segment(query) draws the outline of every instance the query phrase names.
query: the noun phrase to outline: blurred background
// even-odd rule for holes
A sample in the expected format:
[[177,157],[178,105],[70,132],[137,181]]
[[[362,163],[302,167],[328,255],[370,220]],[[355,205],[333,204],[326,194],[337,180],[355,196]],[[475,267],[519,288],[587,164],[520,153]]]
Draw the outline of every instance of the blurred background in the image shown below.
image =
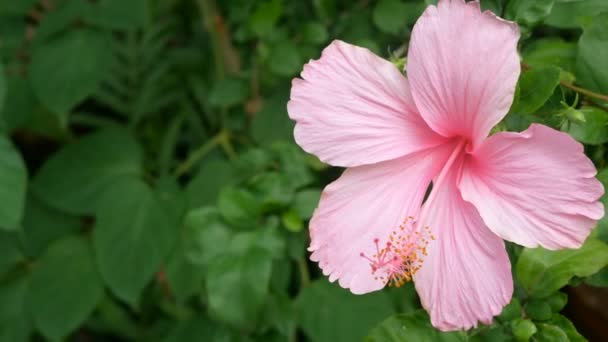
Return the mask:
[[[493,324],[465,332],[442,334],[431,327],[411,285],[357,297],[327,281],[307,258],[308,223],[323,187],[342,173],[305,153],[294,143],[286,107],[292,78],[334,38],[363,46],[403,67],[411,28],[430,0],[123,0],[0,0],[0,329],[0,341],[362,341],[562,341],[607,340],[608,226],[602,221],[582,250],[553,252],[508,246],[517,285],[513,301]],[[541,122],[568,132],[583,144],[599,170],[604,170],[608,133],[608,43],[608,0],[481,0],[481,6],[520,24],[523,71],[512,110],[496,130],[522,131],[532,122]],[[608,181],[608,172],[600,171],[600,180]]]

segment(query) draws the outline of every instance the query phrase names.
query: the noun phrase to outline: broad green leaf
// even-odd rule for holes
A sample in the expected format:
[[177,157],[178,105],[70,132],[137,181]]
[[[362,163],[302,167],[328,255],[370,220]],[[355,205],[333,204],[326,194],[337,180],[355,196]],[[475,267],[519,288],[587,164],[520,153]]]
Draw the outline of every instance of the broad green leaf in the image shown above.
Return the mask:
[[112,184],[102,195],[98,205],[97,219],[93,232],[93,238],[97,261],[103,279],[116,296],[134,306],[137,304],[141,291],[159,270],[162,262],[171,250],[177,236],[178,228],[171,225],[171,220],[168,214],[162,206],[156,195],[145,183],[136,179],[124,178]]
[[222,221],[221,216],[215,208],[207,207],[203,207],[189,212],[186,216],[184,222],[184,252],[187,260],[193,264],[204,268],[208,266],[214,258],[224,253],[232,238],[232,234],[229,227]]
[[551,319],[552,313],[551,306],[544,300],[533,298],[526,303],[525,307],[526,315],[531,318],[537,321],[543,321]]
[[507,19],[512,19],[519,23],[527,26],[531,26],[541,21],[549,15],[556,0],[537,0],[533,1],[525,0],[510,0],[507,5],[505,15]]
[[597,14],[603,12],[608,11],[608,2],[604,0],[557,0],[555,3],[550,15],[545,19],[545,24],[561,28],[577,28],[584,25],[583,24]]
[[283,10],[282,0],[268,0],[259,3],[249,18],[249,22],[248,23],[250,28],[257,36],[262,37],[271,33],[282,14]]
[[295,190],[291,182],[287,176],[279,172],[270,171],[256,175],[249,181],[249,185],[258,201],[262,211],[267,212],[277,209],[283,208],[290,204],[293,199]]
[[532,321],[528,319],[517,319],[511,322],[511,326],[512,332],[517,341],[528,341],[537,331],[536,325]]
[[0,280],[4,274],[9,271],[17,265],[17,263],[24,261],[24,257],[19,247],[18,240],[14,234],[0,232]]
[[252,227],[261,210],[260,204],[255,196],[251,193],[241,188],[228,187],[223,189],[220,193],[218,200],[218,208],[223,217],[231,224],[241,227]]
[[579,83],[584,87],[594,91],[606,94],[608,93],[608,25],[605,24],[608,22],[608,13],[603,13],[594,17],[591,25],[585,28],[583,34],[578,43],[578,52],[576,66],[577,83]]
[[43,256],[33,272],[28,291],[27,305],[37,327],[49,340],[61,340],[77,328],[91,313],[102,296],[103,292],[103,285],[95,265],[90,244],[87,240],[77,237],[68,237],[52,244]]
[[56,114],[67,120],[67,114],[78,104],[95,91],[98,85],[108,71],[112,58],[111,50],[108,45],[109,40],[106,34],[88,29],[73,29],[36,46],[33,52],[29,75],[34,91],[43,104]]
[[30,335],[33,329],[31,320],[26,307],[26,299],[30,277],[23,273],[19,273],[15,278],[4,279],[0,284],[0,312],[0,342],[25,342],[30,341]]
[[579,110],[583,113],[586,122],[579,123],[571,122],[569,126],[568,133],[574,137],[577,140],[583,143],[593,145],[599,145],[608,142],[608,112],[595,107],[584,107]]
[[56,208],[75,214],[90,214],[94,213],[102,192],[120,179],[127,177],[138,177],[141,173],[141,166],[142,152],[137,142],[129,132],[125,130],[113,128],[91,134],[68,145],[52,156],[41,168],[34,179],[33,188],[34,193],[43,201]]
[[232,184],[235,179],[233,167],[230,162],[222,159],[208,159],[203,162],[195,175],[186,188],[186,192],[188,200],[188,207],[192,209],[197,208],[204,205],[215,204],[221,189],[225,186]]
[[187,250],[185,249],[184,242],[180,242],[169,256],[166,267],[166,278],[168,282],[171,294],[179,302],[184,302],[190,297],[198,293],[202,287],[204,276],[204,269],[202,266],[194,264],[190,261],[187,255]]
[[574,68],[577,51],[577,45],[574,43],[565,41],[559,38],[542,38],[544,39],[533,40],[525,48],[522,53],[524,58],[524,62],[533,66],[540,66],[553,65],[561,67],[562,69],[572,71]]
[[100,0],[90,5],[90,10],[86,18],[87,22],[98,25],[105,28],[123,30],[134,29],[142,27],[146,22],[148,14],[148,1],[144,0],[131,0],[127,1],[119,0]]
[[562,310],[565,306],[567,303],[568,299],[568,295],[562,292],[556,292],[546,299],[546,300],[550,307],[552,312],[558,312]]
[[391,33],[396,34],[408,24],[409,10],[408,6],[400,0],[381,0],[374,6],[372,17],[375,25],[381,30],[387,33]]
[[226,78],[215,83],[210,91],[208,100],[210,105],[216,107],[231,107],[244,102],[247,98],[249,91],[248,85],[245,80],[237,78]]
[[513,105],[512,112],[527,114],[532,114],[542,106],[551,96],[559,83],[560,77],[560,69],[552,66],[541,66],[539,67],[534,67],[522,73],[518,82],[519,92],[519,96],[517,102]]
[[285,103],[289,99],[285,96],[278,95],[264,101],[262,109],[256,113],[251,123],[251,133],[255,141],[263,145],[268,145],[277,141],[292,141],[294,124],[289,118],[287,112]]
[[575,276],[584,277],[594,274],[608,264],[608,245],[598,240],[589,238],[580,249],[568,249],[556,251],[550,251],[542,248],[526,249],[522,252],[516,266],[516,274],[523,288],[532,296],[542,298],[550,295],[567,284],[570,279]]
[[241,253],[228,253],[218,256],[210,265],[207,273],[206,284],[210,314],[217,319],[232,326],[243,328],[253,328],[256,318],[260,314],[268,294],[272,263],[272,256],[265,250],[258,248],[253,248]]
[[294,207],[297,212],[301,218],[307,220],[311,218],[313,213],[319,202],[321,195],[321,191],[317,189],[310,189],[298,192],[295,196],[294,203]]
[[311,44],[320,44],[325,43],[329,39],[329,35],[326,28],[323,24],[317,22],[311,21],[303,25],[302,33],[304,41]]
[[13,231],[20,228],[25,202],[27,175],[27,171],[23,160],[19,151],[15,148],[10,140],[1,135],[0,140],[0,201],[2,204],[0,207],[0,229],[5,230]]
[[273,45],[270,50],[267,62],[270,71],[280,76],[292,76],[300,71],[304,62],[297,46],[290,41],[285,40]]
[[78,232],[83,227],[80,217],[70,215],[50,207],[30,193],[27,198],[23,222],[23,246],[26,253],[31,257],[36,257],[43,253],[50,243],[62,237]]
[[301,327],[308,338],[315,342],[323,342],[327,341],[342,342],[361,341],[368,334],[370,329],[377,325],[385,318],[394,313],[390,298],[385,292],[377,292],[360,296],[354,295],[346,289],[341,288],[336,284],[331,284],[325,279],[320,279],[305,287],[296,299],[296,310]]
[[20,77],[7,77],[6,80],[7,86],[5,99],[3,109],[0,109],[0,130],[4,132],[9,133],[20,127],[29,120],[37,103],[35,96],[27,79]]
[[537,325],[538,330],[537,333],[533,336],[532,341],[537,342],[568,342],[570,341],[567,335],[560,327],[550,324],[541,323]]
[[372,330],[366,341],[371,342],[453,342],[466,341],[466,335],[460,332],[442,332],[433,327],[430,323],[430,319],[426,313],[422,311],[418,311],[413,313],[396,315],[384,320],[382,323]]
[[185,321],[177,322],[177,325],[172,329],[167,337],[161,341],[166,342],[202,341],[210,342],[226,342],[238,340],[231,331],[220,325],[215,322],[211,321],[205,317],[198,316]]

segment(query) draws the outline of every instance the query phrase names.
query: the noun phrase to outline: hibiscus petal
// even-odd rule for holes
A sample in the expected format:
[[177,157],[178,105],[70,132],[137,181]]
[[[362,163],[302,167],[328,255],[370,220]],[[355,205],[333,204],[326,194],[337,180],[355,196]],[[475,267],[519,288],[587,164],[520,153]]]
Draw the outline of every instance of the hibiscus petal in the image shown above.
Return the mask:
[[442,141],[426,124],[417,112],[412,100],[407,80],[393,64],[377,56],[368,50],[339,41],[334,41],[324,50],[320,59],[312,61],[305,65],[300,79],[293,79],[288,111],[290,118],[297,122],[294,133],[296,142],[306,151],[315,155],[328,164],[347,167],[369,164],[396,158],[436,145]]
[[340,178],[327,186],[324,190],[318,207],[315,211],[310,223],[311,244],[308,250],[312,251],[311,260],[319,262],[319,266],[332,282],[339,278],[339,284],[357,294],[378,290],[386,284],[375,279],[371,272],[370,264],[360,254],[373,255],[375,251],[374,239],[379,239],[383,245],[392,233],[408,216],[416,216],[429,183],[437,170],[445,160],[450,146],[436,148],[429,152],[425,151],[381,163],[347,169]]
[[506,115],[512,103],[516,84],[520,71],[520,61],[517,52],[517,42],[519,38],[519,31],[516,24],[498,18],[491,11],[480,12],[479,2],[469,2],[465,4],[464,0],[442,0],[437,7],[429,6],[414,26],[409,47],[407,70],[413,96],[419,112],[432,129],[444,136],[463,136],[472,140],[475,145],[489,133],[490,129]]
[[475,205],[487,225],[493,232],[505,239],[527,247],[535,247],[540,246],[551,249],[580,247],[596,223],[604,214],[604,207],[598,200],[604,192],[602,184],[595,178],[596,170],[591,161],[585,156],[582,145],[566,134],[542,125],[535,124],[522,133],[501,133],[491,136],[475,151],[464,172],[459,186],[464,198]]
[[433,191],[437,191],[431,203],[427,202],[423,206],[430,206],[425,224],[429,226],[436,239],[429,244],[427,256],[415,277],[415,285],[423,306],[429,312],[433,326],[445,331],[449,330],[468,329],[477,325],[478,321],[490,324],[493,316],[498,315],[510,300],[513,290],[510,262],[502,240],[487,228],[475,208],[469,203],[463,200],[458,191],[456,180],[456,171],[450,170],[444,183]]

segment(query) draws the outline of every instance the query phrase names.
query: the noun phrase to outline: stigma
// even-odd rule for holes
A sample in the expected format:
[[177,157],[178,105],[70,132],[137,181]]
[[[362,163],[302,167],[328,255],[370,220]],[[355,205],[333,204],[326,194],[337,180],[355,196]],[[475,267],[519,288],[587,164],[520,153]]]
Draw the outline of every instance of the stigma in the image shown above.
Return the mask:
[[403,222],[397,230],[392,231],[385,242],[381,244],[379,239],[375,237],[374,241],[376,252],[372,255],[367,255],[362,251],[359,255],[368,262],[374,279],[381,282],[390,287],[401,287],[407,282],[412,281],[413,277],[422,266],[424,259],[428,254],[427,247],[430,241],[435,239],[427,225],[419,230],[413,217],[409,216]]

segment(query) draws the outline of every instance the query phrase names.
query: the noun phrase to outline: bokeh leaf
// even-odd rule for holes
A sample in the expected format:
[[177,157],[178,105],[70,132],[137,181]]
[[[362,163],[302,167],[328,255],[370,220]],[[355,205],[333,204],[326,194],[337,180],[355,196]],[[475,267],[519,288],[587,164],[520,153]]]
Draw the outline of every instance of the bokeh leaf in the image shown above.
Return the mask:
[[95,265],[91,247],[88,240],[74,236],[54,242],[42,257],[40,264],[33,272],[28,291],[28,307],[33,316],[35,324],[46,337],[52,340],[60,340],[76,329],[89,315],[93,310],[103,294],[103,285]]
[[3,203],[0,207],[0,229],[13,231],[20,228],[25,202],[27,179],[27,171],[23,159],[10,140],[1,135],[0,140],[0,201]]
[[116,182],[103,193],[96,213],[97,219],[93,232],[93,239],[98,266],[101,274],[107,286],[120,298],[133,306],[137,304],[141,291],[159,270],[162,262],[171,250],[175,241],[177,227],[172,226],[170,218],[153,191],[145,183],[136,179],[124,178]]

